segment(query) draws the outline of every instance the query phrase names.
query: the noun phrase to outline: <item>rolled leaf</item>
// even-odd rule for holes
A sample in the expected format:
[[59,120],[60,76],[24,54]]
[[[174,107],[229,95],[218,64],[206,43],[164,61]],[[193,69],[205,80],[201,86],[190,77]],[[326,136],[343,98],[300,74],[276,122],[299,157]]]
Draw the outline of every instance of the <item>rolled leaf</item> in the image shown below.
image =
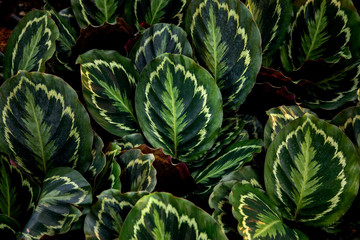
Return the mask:
[[92,155],[91,162],[89,167],[83,175],[91,185],[95,184],[97,176],[102,172],[106,164],[106,158],[102,150],[104,146],[102,139],[94,132],[94,136],[91,154]]
[[97,240],[110,239],[117,239],[119,236],[121,228],[125,219],[127,215],[139,199],[149,193],[145,192],[136,192],[122,193],[118,190],[113,189],[109,189],[101,193],[98,197],[98,202],[92,207],[90,212],[87,215],[85,219],[84,228],[85,236],[87,240],[92,240],[99,239]]
[[316,116],[317,115],[310,110],[296,105],[292,105],[294,106],[282,106],[273,108],[267,111],[266,113],[269,117],[269,118],[265,126],[264,135],[264,143],[266,148],[268,148],[271,143],[274,139],[278,133],[285,125],[293,120],[298,118],[302,116],[306,113],[308,113],[312,114]]
[[11,158],[22,170],[31,175],[36,179],[41,181],[47,172],[54,167],[63,166],[67,166],[78,169],[80,172],[84,172],[88,167],[91,156],[91,149],[93,137],[89,118],[83,106],[78,100],[76,93],[72,88],[61,79],[52,75],[40,73],[31,73],[21,72],[14,77],[7,80],[0,88],[0,110],[2,118],[0,122],[0,135],[5,137],[0,138],[0,149],[9,154]]
[[112,134],[119,136],[123,136],[138,132],[137,121],[133,107],[134,96],[138,75],[130,60],[122,56],[115,51],[95,50],[91,50],[79,56],[76,62],[81,64],[81,76],[83,87],[83,95],[89,111],[91,115],[99,125]]
[[153,25],[160,22],[171,23],[178,25],[182,22],[183,14],[183,10],[188,0],[161,0],[157,1],[145,0],[134,0],[134,10],[136,22],[135,23],[138,28],[145,23],[149,25]]
[[153,154],[142,154],[139,149],[133,149],[121,154],[117,160],[121,169],[120,182],[121,180],[122,189],[121,187],[122,192],[133,192],[144,191],[151,192],[154,190],[156,183],[156,170],[152,165],[155,159]]
[[185,25],[188,33],[191,37],[196,50],[197,59],[209,69],[220,88],[223,97],[224,109],[229,110],[236,110],[244,100],[255,84],[256,76],[260,69],[261,63],[261,40],[259,31],[250,12],[243,3],[237,0],[192,0],[187,11]]
[[140,199],[128,215],[123,225],[120,235],[119,240],[138,239],[168,239],[177,240],[190,239],[199,240],[214,239],[218,240],[227,239],[220,227],[211,216],[204,211],[198,208],[192,203],[184,199],[174,197],[168,193],[153,193]]
[[46,235],[51,236],[66,232],[70,229],[72,223],[76,222],[82,214],[77,207],[91,203],[92,199],[91,192],[91,188],[88,182],[82,177],[80,173],[70,168],[59,167],[49,171],[43,183],[41,195],[35,210],[23,230],[21,237],[28,239],[39,239]]
[[189,58],[181,55],[164,54],[149,63],[141,73],[140,80],[136,89],[135,105],[139,123],[145,137],[154,148],[163,148],[165,153],[184,162],[188,162],[195,161],[208,150],[209,150],[214,143],[221,125],[222,119],[222,104],[220,91],[210,74]]
[[351,38],[351,30],[348,24],[349,19],[345,11],[342,9],[340,0],[307,0],[305,4],[300,7],[296,14],[296,17],[291,27],[289,39],[287,46],[287,54],[293,69],[299,69],[306,60],[316,60],[322,58],[329,62],[338,62],[341,57],[350,58],[351,54],[348,47],[348,44]]
[[237,231],[237,222],[234,218],[232,212],[232,206],[229,201],[229,195],[233,186],[238,183],[245,184],[250,184],[254,187],[261,188],[263,187],[260,185],[258,176],[254,170],[249,166],[245,166],[229,174],[222,178],[220,182],[215,186],[209,198],[209,205],[214,211],[212,215],[214,219],[218,222],[225,232],[233,231]]
[[267,193],[270,197],[279,207],[286,219],[302,222],[305,224],[313,226],[327,226],[335,222],[347,211],[358,192],[359,184],[359,158],[353,144],[339,128],[315,117],[306,113],[305,115],[287,124],[278,134],[270,146],[266,155],[264,174]]
[[246,3],[247,6],[251,12],[259,28],[261,34],[262,42],[262,51],[263,57],[271,57],[272,54],[279,49],[286,37],[290,28],[293,11],[292,2],[287,0],[247,0]]
[[15,75],[19,70],[34,71],[39,71],[41,72],[45,70],[45,62],[50,59],[55,51],[55,41],[59,36],[59,31],[54,22],[50,17],[50,15],[47,11],[34,10],[26,15],[15,28],[9,39],[5,50],[4,67],[4,78],[5,80]]
[[307,237],[300,233],[289,228],[283,221],[280,213],[274,204],[265,193],[263,190],[250,186],[252,185],[237,183],[232,189],[230,196],[230,201],[233,206],[233,214],[239,223],[238,230],[241,235],[243,235],[244,239],[285,239],[283,240],[292,239],[308,239]]
[[78,23],[81,28],[86,28],[88,25],[99,26],[103,25],[105,22],[110,23],[115,23],[117,17],[121,17],[123,14],[124,0],[71,0],[71,5],[75,16]]
[[21,172],[17,167],[10,163],[10,159],[1,153],[0,156],[0,214],[5,215],[18,221],[23,226],[26,222],[26,221],[30,216],[35,207],[34,202],[37,201],[38,193],[37,189],[33,185]]
[[4,239],[11,240],[15,240],[17,236],[17,235],[20,231],[20,226],[18,222],[14,219],[6,215],[2,214],[0,214],[0,236]]
[[130,56],[136,66],[139,74],[147,64],[153,59],[159,56],[164,53],[181,54],[190,57],[192,56],[192,49],[190,44],[187,38],[186,32],[181,28],[171,24],[159,23],[161,24],[156,24],[145,31],[132,50]]

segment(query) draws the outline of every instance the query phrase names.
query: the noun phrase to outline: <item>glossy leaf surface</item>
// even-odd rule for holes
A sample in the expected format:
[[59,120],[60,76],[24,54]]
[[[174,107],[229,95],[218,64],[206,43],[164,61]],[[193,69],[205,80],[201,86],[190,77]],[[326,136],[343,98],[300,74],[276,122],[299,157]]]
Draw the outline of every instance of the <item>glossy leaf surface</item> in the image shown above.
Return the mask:
[[153,59],[159,56],[164,53],[181,54],[190,57],[192,56],[192,49],[190,44],[186,37],[187,37],[186,32],[181,28],[171,24],[166,24],[162,23],[160,24],[156,24],[148,29],[143,33],[131,52],[130,56],[136,66],[139,74],[147,64]]
[[165,153],[184,162],[189,162],[195,160],[209,150],[215,141],[222,122],[222,104],[220,91],[210,74],[189,58],[181,55],[164,54],[149,63],[144,69],[141,74],[139,83],[136,89],[136,98],[135,102],[138,119],[140,126],[146,138],[154,148],[163,148]]
[[138,132],[137,122],[133,106],[134,96],[136,84],[138,80],[138,75],[129,59],[125,58],[115,51],[97,50],[91,50],[77,58],[77,63],[81,63],[81,73],[83,88],[83,93],[89,112],[99,125],[112,134],[119,136],[123,136]]
[[174,197],[168,193],[154,193],[144,197],[139,200],[129,214],[125,221],[119,238],[120,240],[137,239],[170,239],[175,240],[192,239],[197,240],[216,239],[218,240],[227,239],[225,235],[212,217],[202,210],[198,208],[192,203],[184,199]]
[[360,145],[360,107],[351,107],[344,110],[338,114],[332,119],[331,123],[339,127],[352,141],[359,149]]
[[55,41],[59,36],[59,31],[54,22],[50,17],[50,15],[47,11],[34,10],[26,15],[22,20],[15,28],[9,39],[5,50],[4,67],[4,78],[5,80],[15,75],[19,70],[34,71],[39,71],[41,72],[45,70],[45,62],[50,59],[55,51]]
[[256,76],[260,69],[261,61],[261,40],[259,31],[249,10],[241,1],[235,0],[192,0],[187,11],[185,25],[188,33],[192,38],[198,60],[207,67],[212,74],[220,88],[223,97],[224,109],[236,110],[242,102],[243,102],[255,83]]
[[23,170],[38,180],[42,180],[45,175],[50,169],[60,166],[67,166],[78,169],[80,172],[84,172],[88,167],[91,156],[91,149],[93,137],[89,118],[83,106],[78,100],[76,93],[72,88],[61,79],[52,75],[40,73],[31,73],[21,72],[14,77],[6,81],[0,88],[0,110],[2,118],[0,125],[0,135],[4,136],[0,141],[0,146],[2,150],[9,154],[13,161]]
[[305,115],[291,122],[282,129],[275,138],[268,151],[266,157],[264,173],[266,189],[269,196],[279,207],[283,212],[285,218],[301,222],[314,226],[328,226],[337,220],[347,211],[358,192],[359,184],[359,169],[358,156],[352,143],[339,128],[315,117],[306,113]]

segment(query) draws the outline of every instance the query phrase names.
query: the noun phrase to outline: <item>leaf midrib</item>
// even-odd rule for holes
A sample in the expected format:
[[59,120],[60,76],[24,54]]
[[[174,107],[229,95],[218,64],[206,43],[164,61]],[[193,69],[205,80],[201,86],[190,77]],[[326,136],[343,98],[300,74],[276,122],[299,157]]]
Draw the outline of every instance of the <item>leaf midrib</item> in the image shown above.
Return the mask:
[[261,236],[262,233],[266,231],[266,230],[270,228],[274,225],[279,223],[283,223],[282,222],[281,220],[277,220],[275,221],[271,222],[273,223],[268,224],[258,232],[253,235],[253,238],[257,238],[255,237]]
[[[154,15],[155,17],[158,11],[159,13],[159,9],[163,2],[163,0],[161,0],[159,4],[158,4],[156,9],[154,13],[156,14],[152,14],[151,17],[151,22],[148,24],[153,25],[153,22],[155,18]],[[150,10],[151,12],[151,7]]]

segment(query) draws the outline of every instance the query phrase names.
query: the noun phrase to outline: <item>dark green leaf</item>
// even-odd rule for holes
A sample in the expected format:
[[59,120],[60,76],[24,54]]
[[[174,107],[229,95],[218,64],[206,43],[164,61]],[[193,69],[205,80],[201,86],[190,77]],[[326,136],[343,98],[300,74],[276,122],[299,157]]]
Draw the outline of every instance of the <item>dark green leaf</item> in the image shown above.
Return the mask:
[[222,104],[220,91],[210,74],[189,58],[181,55],[163,54],[152,61],[145,67],[141,74],[139,83],[136,90],[135,106],[140,126],[146,138],[154,148],[163,148],[165,153],[170,155],[174,158],[187,162],[196,160],[208,150],[211,148],[215,141],[222,122]]
[[215,239],[218,240],[227,239],[220,227],[211,216],[204,211],[195,206],[194,204],[184,199],[174,197],[168,193],[153,193],[140,199],[128,215],[123,225],[119,239],[121,240],[136,239],[141,240],[145,239],[182,240],[186,239],[199,240]]
[[91,149],[93,138],[89,117],[86,112],[84,107],[78,100],[76,93],[72,88],[61,79],[52,75],[40,73],[31,73],[21,72],[6,81],[0,88],[0,110],[2,118],[0,122],[0,135],[3,136],[0,140],[0,148],[10,155],[11,159],[23,170],[37,179],[41,181],[47,172],[52,168],[60,166],[67,166],[78,169],[80,172],[84,172],[88,167],[91,156]]
[[39,239],[45,235],[52,236],[55,234],[63,233],[68,231],[73,223],[77,221],[81,215],[81,211],[77,207],[91,203],[92,199],[91,192],[91,188],[88,182],[82,177],[80,173],[70,168],[60,167],[49,171],[44,180],[41,194],[35,210],[23,229],[22,236],[26,239]]
[[54,22],[50,17],[50,15],[47,11],[34,10],[26,15],[15,28],[9,39],[5,50],[4,67],[4,78],[5,80],[15,75],[19,70],[34,71],[45,71],[45,62],[50,59],[55,51],[55,41],[59,36],[59,31]]
[[353,144],[339,128],[315,117],[306,113],[305,115],[289,123],[280,131],[269,148],[266,157],[264,173],[266,189],[269,196],[279,207],[287,219],[301,222],[313,226],[327,226],[338,220],[347,210],[350,206],[358,192],[359,184],[359,158]]
[[181,54],[190,57],[192,56],[192,49],[190,43],[188,42],[186,32],[181,28],[171,24],[167,24],[161,23],[162,24],[157,24],[149,28],[143,33],[131,52],[130,56],[137,68],[138,72],[141,72],[146,65],[153,59],[159,56],[164,53],[168,53]]
[[213,75],[222,93],[224,105],[224,109],[231,110],[236,110],[244,100],[255,84],[256,76],[260,69],[261,63],[261,40],[259,31],[251,14],[244,4],[237,0],[210,0],[206,1],[198,0],[193,0],[190,4],[187,12],[185,24],[188,33],[192,38],[198,60],[208,68]]
[[4,60],[4,56],[2,52],[0,52],[0,81],[1,83],[4,79],[3,72]]
[[17,235],[20,231],[20,226],[18,222],[12,218],[6,215],[0,214],[0,234],[1,238],[5,240],[15,240]]
[[92,116],[104,129],[113,134],[119,136],[123,136],[138,132],[137,121],[133,107],[133,101],[138,75],[130,60],[122,56],[115,51],[95,50],[91,50],[79,56],[76,62],[81,64],[81,73],[83,88],[83,94],[89,111]]
[[112,143],[115,144],[119,147],[120,151],[123,150],[129,150],[133,148],[138,147],[142,144],[145,144],[145,140],[143,136],[139,133],[136,133],[132,134],[124,136],[119,140],[116,140]]

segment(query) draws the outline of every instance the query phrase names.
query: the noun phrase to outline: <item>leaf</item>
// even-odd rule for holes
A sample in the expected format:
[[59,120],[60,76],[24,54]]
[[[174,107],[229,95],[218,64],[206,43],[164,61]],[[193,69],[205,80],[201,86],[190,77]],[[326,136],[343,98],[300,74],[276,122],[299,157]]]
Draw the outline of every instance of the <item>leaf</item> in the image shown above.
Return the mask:
[[83,95],[89,112],[96,122],[106,130],[111,133],[118,136],[123,136],[138,132],[137,120],[133,106],[133,102],[136,84],[139,77],[130,60],[122,56],[118,53],[114,51],[95,50],[97,49],[86,52],[78,57],[77,62],[81,64],[81,74],[83,89]]
[[14,219],[6,215],[2,214],[0,214],[0,235],[3,239],[10,240],[15,240],[18,233],[19,231],[20,233],[20,226],[18,222]]
[[237,183],[232,189],[230,196],[230,201],[233,206],[233,212],[239,223],[239,233],[246,239],[269,239],[267,240],[276,239],[309,239],[302,234],[301,234],[285,225],[282,219],[281,214],[265,193],[263,190],[250,186],[252,185]]
[[118,190],[113,189],[109,189],[101,193],[98,197],[98,202],[92,206],[91,211],[87,215],[85,219],[84,228],[85,236],[87,240],[100,239],[98,240],[107,239],[117,239],[119,236],[121,228],[126,217],[137,201],[142,197],[149,193],[143,192],[136,192],[122,193]]
[[351,107],[346,109],[345,109],[339,113],[332,119],[331,123],[339,127],[352,141],[359,149],[360,145],[360,131],[359,133],[360,127],[360,107]]
[[246,3],[247,6],[253,15],[261,34],[262,42],[262,53],[264,58],[268,58],[272,56],[274,52],[278,50],[282,44],[286,37],[290,28],[293,12],[292,1],[274,0],[247,0]]
[[131,149],[122,154],[116,159],[120,166],[121,170],[120,180],[122,187],[122,192],[133,192],[144,191],[151,192],[154,190],[156,183],[156,170],[152,165],[155,159],[153,154],[142,154],[140,150],[136,149]]
[[5,215],[18,221],[22,225],[26,223],[26,221],[30,216],[35,207],[34,202],[37,201],[38,193],[38,189],[34,187],[33,183],[27,178],[21,172],[16,166],[10,163],[10,159],[6,156],[0,153],[0,214]]
[[305,115],[287,124],[278,134],[270,146],[266,155],[264,174],[267,193],[270,197],[282,211],[286,219],[301,222],[308,225],[315,226],[328,226],[336,221],[347,211],[358,192],[359,184],[359,169],[358,156],[352,143],[339,128],[315,117],[306,113]]
[[259,182],[259,178],[258,176],[251,166],[245,166],[231,173],[224,176],[220,181],[214,188],[209,198],[209,205],[214,211],[212,215],[215,220],[219,223],[226,233],[230,231],[237,231],[237,222],[234,218],[232,212],[232,206],[229,201],[229,195],[233,186],[238,183],[245,184],[251,184],[253,187],[262,188]]
[[91,203],[92,199],[91,192],[91,188],[88,182],[83,178],[79,172],[70,168],[64,167],[59,167],[49,171],[43,183],[42,191],[36,208],[29,220],[23,229],[22,236],[25,239],[39,239],[45,235],[52,236],[56,234],[60,234],[68,231],[73,223],[77,221],[81,215],[80,211],[77,207]]
[[76,93],[72,88],[61,79],[52,75],[41,73],[31,73],[21,72],[6,81],[0,88],[0,110],[2,118],[0,122],[0,135],[5,137],[0,138],[0,149],[8,154],[11,158],[22,170],[31,175],[40,182],[48,171],[54,167],[67,166],[78,169],[81,172],[85,172],[89,165],[89,160],[91,157],[91,149],[93,137],[89,118],[84,108],[78,100]]
[[159,23],[161,24],[156,24],[149,28],[145,30],[136,44],[130,53],[130,57],[133,61],[136,66],[139,74],[147,64],[153,59],[159,56],[164,53],[181,54],[190,57],[192,56],[192,49],[190,44],[187,38],[186,32],[181,28],[171,24]]
[[138,201],[125,220],[120,235],[119,240],[132,239],[168,239],[175,240],[192,239],[196,240],[215,239],[219,240],[223,239],[227,239],[219,226],[207,213],[197,207],[192,203],[184,199],[174,197],[168,193],[153,193],[142,198]]
[[4,57],[4,56],[2,52],[0,52],[0,82],[3,82],[4,78],[3,73]]
[[195,182],[199,184],[203,185],[209,189],[216,185],[221,178],[225,175],[238,169],[242,167],[244,163],[249,162],[253,158],[253,154],[261,152],[262,145],[262,141],[259,139],[252,139],[250,140],[246,140],[231,144],[230,146],[221,153],[207,165],[204,169],[194,176]]
[[155,1],[145,0],[134,0],[134,8],[136,23],[137,28],[140,29],[140,25],[144,22],[150,25],[154,25],[154,24],[162,22],[171,23],[178,25],[182,22],[183,14],[182,12],[187,2],[186,0],[159,0]]
[[196,51],[196,55],[199,62],[207,67],[215,79],[221,91],[225,110],[236,110],[243,102],[255,83],[256,76],[259,71],[261,63],[261,40],[259,31],[250,12],[243,3],[237,0],[193,0],[190,4],[187,13],[185,22],[186,30],[191,37]]
[[116,22],[116,18],[120,17],[124,14],[123,12],[124,0],[71,0],[71,5],[75,16],[78,23],[81,28],[85,28],[89,25],[96,26],[101,26],[106,22],[112,24]]
[[141,74],[139,83],[136,89],[135,100],[136,111],[139,123],[145,137],[154,148],[164,148],[164,153],[184,162],[188,162],[195,161],[208,150],[209,150],[215,141],[222,122],[222,109],[221,94],[210,74],[189,58],[181,55],[164,54],[152,61],[145,67]]
[[135,134],[130,134],[122,137],[121,139],[117,140],[116,140],[112,143],[114,144],[118,147],[120,151],[125,150],[129,150],[133,148],[138,147],[143,144],[145,144],[145,140],[142,134],[138,133],[133,133]]
[[34,71],[38,71],[43,72],[45,69],[45,62],[50,59],[55,51],[55,41],[59,36],[59,31],[54,22],[50,17],[49,13],[45,11],[35,10],[26,15],[15,28],[9,39],[5,50],[4,65],[4,78],[5,80],[15,75],[19,70]]
[[296,14],[296,17],[291,27],[289,39],[287,46],[287,54],[292,66],[293,70],[300,68],[306,60],[316,60],[322,58],[328,62],[337,63],[341,57],[348,58],[352,57],[347,46],[351,38],[351,30],[348,25],[349,18],[344,10],[342,9],[340,0],[307,0],[305,4],[300,7]]
[[271,143],[274,139],[280,130],[288,123],[297,118],[302,116],[306,113],[308,113],[312,114],[316,116],[317,115],[310,110],[296,105],[292,105],[294,106],[283,106],[277,107],[270,109],[266,112],[269,117],[269,118],[265,126],[265,130],[264,139],[265,147],[268,148]]

